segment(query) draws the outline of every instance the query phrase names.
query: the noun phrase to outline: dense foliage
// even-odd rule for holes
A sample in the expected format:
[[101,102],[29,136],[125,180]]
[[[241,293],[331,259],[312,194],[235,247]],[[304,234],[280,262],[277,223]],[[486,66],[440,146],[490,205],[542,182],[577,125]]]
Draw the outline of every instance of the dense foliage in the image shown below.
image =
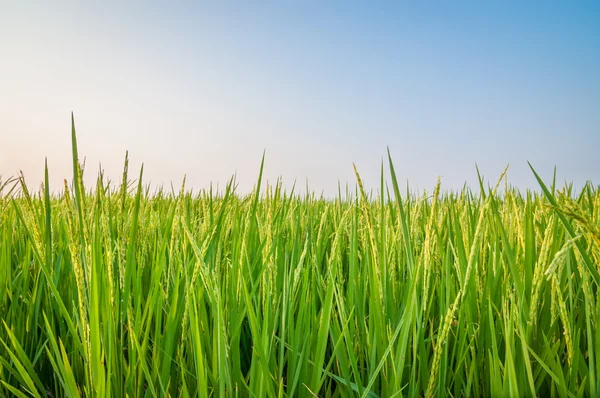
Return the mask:
[[140,177],[132,183],[125,167],[122,185],[111,187],[101,175],[94,190],[84,189],[73,130],[74,179],[60,194],[50,195],[47,182],[38,194],[29,194],[24,183],[4,184],[0,202],[0,396],[130,396],[299,396],[342,397],[443,396],[599,396],[600,348],[598,285],[600,281],[600,191],[589,183],[577,194],[568,186],[560,190],[540,182],[541,192],[520,192],[502,184],[502,193],[494,187],[452,193],[439,190],[418,196],[399,191],[391,159],[389,187],[382,176],[380,194],[365,195],[359,176],[356,190],[330,200],[283,191],[279,184],[261,189],[260,177],[253,195],[236,195],[233,182],[221,194],[160,191],[151,195]]

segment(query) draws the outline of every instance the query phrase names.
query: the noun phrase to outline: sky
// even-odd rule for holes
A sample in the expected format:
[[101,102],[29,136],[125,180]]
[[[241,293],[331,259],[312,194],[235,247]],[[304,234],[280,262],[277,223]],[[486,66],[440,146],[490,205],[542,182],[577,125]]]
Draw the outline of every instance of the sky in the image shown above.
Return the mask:
[[100,167],[111,180],[120,181],[125,153],[129,151],[131,173],[135,175],[144,163],[144,181],[154,186],[179,187],[185,174],[188,187],[199,191],[212,183],[221,187],[235,174],[239,193],[249,193],[257,179],[262,153],[266,152],[264,177],[273,184],[280,176],[287,187],[295,185],[332,196],[339,184],[355,187],[354,162],[368,188],[376,188],[389,147],[399,179],[417,190],[431,190],[440,176],[443,189],[460,189],[465,183],[477,189],[477,167],[492,185],[509,163],[508,182],[522,189],[538,187],[526,162],[530,161],[543,178],[550,180],[556,165],[558,182],[600,182],[600,1],[535,2],[315,2],[309,1],[188,3],[146,2],[33,2],[0,0],[0,172],[4,180],[22,170],[29,185],[38,189],[47,157],[52,190],[62,190],[64,179],[72,179],[70,122],[74,112],[80,155],[86,162],[86,183],[93,183]]

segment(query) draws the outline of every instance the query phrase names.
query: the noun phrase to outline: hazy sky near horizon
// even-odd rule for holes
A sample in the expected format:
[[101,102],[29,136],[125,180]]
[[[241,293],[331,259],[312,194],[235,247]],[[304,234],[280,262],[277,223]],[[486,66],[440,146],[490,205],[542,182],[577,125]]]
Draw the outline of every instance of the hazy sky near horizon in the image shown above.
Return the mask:
[[600,184],[600,1],[547,2],[440,2],[424,4],[393,2],[300,2],[173,4],[154,2],[64,2],[40,3],[0,0],[0,172],[4,179],[23,170],[29,184],[37,187],[43,176],[44,160],[47,156],[53,190],[61,190],[63,178],[71,179],[70,114],[74,111],[80,154],[86,158],[86,181],[93,182],[101,165],[109,179],[120,180],[125,150],[129,151],[132,176],[144,162],[144,180],[154,185],[179,186],[184,175],[193,189],[206,188],[211,181],[222,186],[236,172],[241,193],[249,191],[255,182],[262,154],[266,149],[265,176],[272,183],[280,175],[288,187],[296,180],[303,192],[307,178],[313,191],[335,194],[338,181],[354,184],[353,161],[369,187],[377,187],[382,160],[389,146],[399,178],[417,189],[432,189],[439,175],[445,188],[459,188],[466,182],[476,188],[476,163],[487,179],[495,181],[509,162],[509,182],[521,188],[538,187],[526,162],[530,161],[546,179],[557,165],[559,181],[569,180],[580,186],[588,179]]

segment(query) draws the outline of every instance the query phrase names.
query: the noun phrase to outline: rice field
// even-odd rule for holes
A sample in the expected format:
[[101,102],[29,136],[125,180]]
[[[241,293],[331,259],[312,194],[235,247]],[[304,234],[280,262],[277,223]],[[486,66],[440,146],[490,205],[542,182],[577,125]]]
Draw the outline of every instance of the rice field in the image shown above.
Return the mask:
[[600,318],[600,190],[590,183],[578,191],[539,179],[540,190],[522,192],[509,186],[505,177],[457,192],[446,191],[438,184],[434,191],[417,195],[399,188],[391,156],[382,175],[378,192],[366,194],[357,171],[356,189],[330,199],[284,190],[281,185],[267,186],[261,182],[262,164],[253,194],[237,195],[233,178],[222,192],[180,190],[151,192],[143,181],[143,171],[129,173],[126,159],[121,183],[112,184],[100,174],[95,187],[84,187],[73,124],[73,180],[52,196],[47,181],[38,192],[30,192],[22,179],[0,181],[0,396],[32,397],[386,397],[541,396],[564,397],[599,396]]

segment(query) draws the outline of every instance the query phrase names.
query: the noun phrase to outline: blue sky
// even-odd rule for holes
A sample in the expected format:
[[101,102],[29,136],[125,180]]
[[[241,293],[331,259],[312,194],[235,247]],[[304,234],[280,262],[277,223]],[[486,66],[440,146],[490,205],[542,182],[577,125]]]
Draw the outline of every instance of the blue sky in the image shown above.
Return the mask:
[[400,178],[416,189],[431,189],[440,175],[445,189],[459,189],[465,182],[476,188],[476,163],[487,178],[494,181],[509,162],[509,182],[521,188],[537,187],[526,161],[530,161],[546,179],[557,165],[559,181],[569,180],[580,186],[587,180],[600,180],[600,2],[441,2],[424,4],[328,2],[271,2],[252,6],[242,3],[190,5],[153,2],[109,2],[99,6],[67,1],[46,6],[7,1],[0,3],[0,172],[5,178],[22,170],[31,186],[42,180],[44,157],[48,157],[53,188],[61,190],[63,178],[70,178],[70,111],[75,113],[81,155],[86,157],[87,181],[93,182],[100,164],[110,178],[119,180],[125,151],[129,149],[132,171],[144,163],[146,182],[179,186],[184,173],[193,189],[206,188],[211,181],[222,185],[236,172],[241,193],[253,188],[262,153],[266,150],[266,178],[273,183],[280,175],[288,187],[294,182],[328,194],[337,193],[337,182],[354,184],[353,161],[369,187],[377,187],[382,159],[389,145]]

